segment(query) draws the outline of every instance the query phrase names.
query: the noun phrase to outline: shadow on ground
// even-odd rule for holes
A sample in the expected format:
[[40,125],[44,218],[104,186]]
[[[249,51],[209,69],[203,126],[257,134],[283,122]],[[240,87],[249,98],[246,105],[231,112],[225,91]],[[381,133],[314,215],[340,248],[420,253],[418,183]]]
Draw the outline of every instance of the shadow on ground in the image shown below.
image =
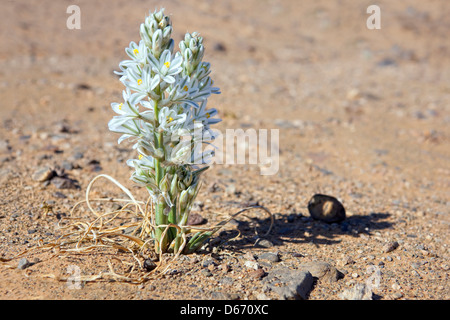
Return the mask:
[[254,217],[240,217],[239,220],[231,221],[235,228],[222,231],[216,238],[212,240],[214,245],[229,246],[236,250],[252,247],[257,247],[261,248],[275,246],[280,246],[286,243],[312,243],[318,245],[332,245],[342,242],[338,237],[345,236],[360,237],[361,234],[371,235],[378,230],[387,229],[392,227],[392,223],[386,220],[390,217],[390,213],[373,213],[365,215],[354,215],[346,218],[343,222],[339,223],[328,224],[324,222],[315,220],[308,216],[304,216],[300,214],[292,214],[288,216],[278,214],[275,217],[271,232],[266,236],[265,234],[270,226],[270,218],[263,219]]

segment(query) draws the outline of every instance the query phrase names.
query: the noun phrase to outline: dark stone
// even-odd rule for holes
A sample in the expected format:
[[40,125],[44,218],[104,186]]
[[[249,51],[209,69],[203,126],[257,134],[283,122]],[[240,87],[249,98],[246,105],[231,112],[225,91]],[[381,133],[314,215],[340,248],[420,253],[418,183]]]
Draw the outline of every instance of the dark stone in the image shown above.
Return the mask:
[[69,178],[63,177],[56,177],[52,179],[51,182],[57,189],[75,189],[79,188],[76,180],[73,180]]
[[340,222],[346,218],[345,209],[341,203],[335,198],[331,196],[319,194],[315,194],[311,199],[308,204],[308,209],[310,214],[312,218],[329,223]]
[[151,259],[146,259],[144,262],[143,266],[147,271],[151,271],[157,267],[156,263]]

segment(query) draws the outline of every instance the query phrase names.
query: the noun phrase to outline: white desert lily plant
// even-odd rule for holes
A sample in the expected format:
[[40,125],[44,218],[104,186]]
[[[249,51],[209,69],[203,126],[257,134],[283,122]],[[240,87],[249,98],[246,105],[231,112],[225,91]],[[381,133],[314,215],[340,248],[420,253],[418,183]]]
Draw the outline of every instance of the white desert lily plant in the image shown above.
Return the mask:
[[210,142],[215,138],[210,132],[210,126],[219,122],[216,109],[207,109],[207,102],[210,95],[220,93],[210,76],[210,64],[202,61],[204,53],[203,38],[197,33],[187,33],[179,45],[180,51],[174,53],[174,41],[171,37],[172,27],[170,19],[161,9],[149,15],[140,28],[141,41],[137,44],[132,42],[125,50],[130,59],[119,63],[120,71],[116,73],[121,75],[120,81],[125,85],[122,102],[112,103],[112,109],[118,114],[109,123],[109,130],[123,134],[119,139],[119,143],[127,139],[133,139],[138,158],[126,161],[128,165],[135,169],[130,179],[148,190],[155,209],[153,224],[155,228],[151,229],[151,236],[155,239],[157,252],[180,251],[187,253],[195,251],[212,234],[200,231],[187,238],[190,229],[186,227],[191,208],[200,188],[200,176],[208,167],[208,159],[213,155],[211,151],[203,151],[197,147]]

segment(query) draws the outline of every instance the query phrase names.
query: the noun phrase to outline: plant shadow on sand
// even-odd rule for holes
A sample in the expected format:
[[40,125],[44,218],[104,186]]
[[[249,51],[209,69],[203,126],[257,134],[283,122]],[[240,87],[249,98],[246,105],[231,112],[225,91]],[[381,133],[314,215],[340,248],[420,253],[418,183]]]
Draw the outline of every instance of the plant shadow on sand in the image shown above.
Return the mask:
[[236,250],[254,247],[259,248],[276,247],[288,243],[312,243],[318,245],[333,245],[341,242],[340,236],[351,236],[356,238],[363,234],[369,236],[378,230],[387,229],[392,227],[392,223],[386,220],[390,217],[390,213],[377,213],[373,212],[366,215],[353,215],[346,218],[343,222],[329,224],[301,214],[292,214],[288,216],[277,214],[274,217],[274,222],[272,229],[268,235],[264,235],[270,226],[270,218],[250,217],[241,217],[234,222],[234,228],[225,230],[219,233],[217,237],[211,240],[213,245],[226,246]]

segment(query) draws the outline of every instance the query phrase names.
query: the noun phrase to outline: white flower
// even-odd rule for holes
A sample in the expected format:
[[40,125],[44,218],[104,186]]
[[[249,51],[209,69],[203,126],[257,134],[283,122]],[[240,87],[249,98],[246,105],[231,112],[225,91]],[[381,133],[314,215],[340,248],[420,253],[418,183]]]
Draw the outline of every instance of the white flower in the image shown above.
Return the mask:
[[181,65],[183,60],[181,56],[177,54],[172,58],[172,53],[168,50],[164,50],[159,59],[160,60],[156,59],[153,55],[149,55],[149,62],[152,67],[153,71],[157,73],[155,78],[160,77],[165,82],[170,84],[175,82],[175,76],[182,71]]
[[138,46],[135,42],[131,42],[128,48],[124,49],[129,57],[134,61],[142,65],[146,64],[148,49],[144,42],[144,41],[141,40]]
[[123,90],[123,96],[124,102],[120,103],[116,103],[116,102],[111,104],[113,111],[120,115],[133,118],[139,118],[139,109],[137,105],[136,105],[142,97],[141,95],[135,93],[131,94],[130,90],[128,88],[125,90]]
[[131,167],[135,167],[133,168],[140,167],[141,169],[154,170],[154,164],[153,159],[151,156],[147,156],[140,154],[139,155],[138,159],[130,159],[125,163]]
[[158,77],[152,77],[151,68],[149,65],[146,65],[141,69],[137,64],[126,69],[126,73],[125,77],[122,77],[121,80],[124,84],[126,86],[130,89],[139,93],[146,95],[153,91],[160,82]]
[[170,109],[167,107],[163,107],[159,112],[159,121],[160,127],[164,130],[169,131],[173,127],[177,128],[183,125],[183,124],[186,120],[186,114],[182,113],[178,114],[176,110]]
[[148,110],[140,112],[140,117],[144,119],[153,123],[154,119],[154,102],[153,100],[151,101],[140,101],[140,104]]
[[122,115],[120,116],[115,116],[109,121],[108,126],[110,131],[123,134],[118,141],[119,144],[124,140],[133,136],[138,137],[141,133],[141,121],[139,120],[132,119],[128,117]]

